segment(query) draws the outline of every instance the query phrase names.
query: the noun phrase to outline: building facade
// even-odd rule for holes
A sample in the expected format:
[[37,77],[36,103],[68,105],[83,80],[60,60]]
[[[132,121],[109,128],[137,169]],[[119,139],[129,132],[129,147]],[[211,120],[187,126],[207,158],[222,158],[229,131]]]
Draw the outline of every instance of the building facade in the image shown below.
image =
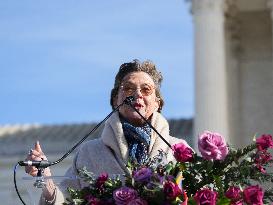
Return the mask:
[[227,138],[229,142],[237,147],[249,144],[255,135],[266,133],[273,133],[273,48],[273,0],[192,0],[192,9],[195,37],[195,105],[194,136],[205,130],[209,130],[221,133]]

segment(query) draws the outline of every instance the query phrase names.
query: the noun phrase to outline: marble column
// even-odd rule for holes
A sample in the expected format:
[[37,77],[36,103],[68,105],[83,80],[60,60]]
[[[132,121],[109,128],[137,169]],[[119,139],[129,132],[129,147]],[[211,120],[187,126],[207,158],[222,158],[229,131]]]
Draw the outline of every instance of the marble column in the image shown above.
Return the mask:
[[267,0],[267,4],[269,8],[271,11],[271,17],[273,20],[273,0]]
[[[267,5],[270,10],[271,17],[272,29],[272,48],[273,46],[273,0],[268,0],[267,3]],[[273,57],[273,50],[272,52],[272,59]],[[273,59],[272,60],[273,62]]]
[[[272,66],[273,64],[273,0],[267,0],[267,5],[270,11],[271,20],[272,30],[272,37],[271,39],[272,43],[271,41],[272,49]],[[269,167],[268,169],[269,170],[267,171],[272,173],[273,171],[273,167]],[[272,149],[268,151],[272,154],[270,155],[273,155],[273,151]]]
[[228,141],[229,138],[229,134],[227,100],[227,83],[226,66],[225,45],[224,24],[225,18],[224,14],[225,8],[225,0],[192,0],[192,9],[194,25],[195,39],[195,108],[194,131],[195,140],[197,139],[197,135],[206,130],[217,132],[225,136]]

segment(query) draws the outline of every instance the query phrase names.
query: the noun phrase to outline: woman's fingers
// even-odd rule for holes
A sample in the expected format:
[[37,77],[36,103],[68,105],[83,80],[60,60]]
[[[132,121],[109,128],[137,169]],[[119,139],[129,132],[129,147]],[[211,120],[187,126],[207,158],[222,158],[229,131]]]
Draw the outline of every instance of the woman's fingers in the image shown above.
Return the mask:
[[39,143],[39,142],[38,140],[35,144],[35,150],[34,148],[33,153],[36,157],[40,157],[42,161],[43,160],[47,160],[47,159],[43,152]]
[[37,176],[38,170],[37,168],[31,166],[27,166],[25,169],[28,174],[32,176]]
[[[38,141],[35,144],[34,149],[31,149],[28,154],[26,160],[35,161],[47,160],[47,159],[43,152],[42,151],[41,147]],[[37,175],[38,169],[36,167],[32,166],[26,166],[25,169],[26,173],[31,174],[29,175],[35,176]],[[46,173],[47,175],[49,174],[47,173]],[[49,172],[50,174],[50,171]]]
[[43,153],[40,153],[34,150],[33,149],[32,153],[27,156],[26,160],[35,161],[39,161],[47,159],[46,158]]
[[37,175],[38,169],[36,167],[32,166],[26,166],[25,168],[25,172],[31,175],[32,176],[36,176]]
[[34,149],[32,152],[31,156],[36,157],[40,157],[41,158],[45,157],[43,153],[41,152],[39,152]]
[[37,142],[36,140],[35,146],[35,150],[42,153],[42,151],[41,147],[38,140]]

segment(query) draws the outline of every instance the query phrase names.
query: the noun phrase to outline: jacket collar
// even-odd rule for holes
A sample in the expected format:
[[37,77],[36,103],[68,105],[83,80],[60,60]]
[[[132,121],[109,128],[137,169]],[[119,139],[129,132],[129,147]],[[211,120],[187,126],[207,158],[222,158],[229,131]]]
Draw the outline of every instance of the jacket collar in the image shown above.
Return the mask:
[[[123,163],[127,163],[129,154],[128,145],[123,132],[122,125],[120,121],[118,112],[115,112],[106,122],[103,130],[102,137],[101,137],[103,142],[106,146],[110,147],[117,157],[118,159],[122,159]],[[169,131],[169,127],[168,123],[164,117],[159,113],[158,112],[154,112],[151,119],[151,123],[164,138],[169,142],[170,140]],[[153,157],[158,154],[158,150],[162,149],[164,151],[168,149],[168,147],[152,129],[151,138],[151,142],[149,148],[149,153],[150,157]]]

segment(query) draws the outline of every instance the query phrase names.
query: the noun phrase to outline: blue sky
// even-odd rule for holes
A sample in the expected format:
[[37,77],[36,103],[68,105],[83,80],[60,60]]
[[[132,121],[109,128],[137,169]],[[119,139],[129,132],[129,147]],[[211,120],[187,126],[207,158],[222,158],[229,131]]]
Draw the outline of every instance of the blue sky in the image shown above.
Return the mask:
[[164,77],[162,92],[166,103],[162,114],[168,118],[187,118],[192,117],[194,112],[193,85],[193,40],[192,17],[190,13],[189,3],[183,0],[140,0],[136,1],[120,0],[84,0],[80,1],[70,0],[50,0],[44,1],[38,0],[10,0],[0,2],[0,91],[1,95],[0,110],[0,125],[9,124],[39,123],[53,124],[90,122],[102,120],[111,110],[109,103],[110,91],[114,82],[114,77],[120,65],[124,62],[128,62],[136,58],[141,60],[150,59],[158,66]]

